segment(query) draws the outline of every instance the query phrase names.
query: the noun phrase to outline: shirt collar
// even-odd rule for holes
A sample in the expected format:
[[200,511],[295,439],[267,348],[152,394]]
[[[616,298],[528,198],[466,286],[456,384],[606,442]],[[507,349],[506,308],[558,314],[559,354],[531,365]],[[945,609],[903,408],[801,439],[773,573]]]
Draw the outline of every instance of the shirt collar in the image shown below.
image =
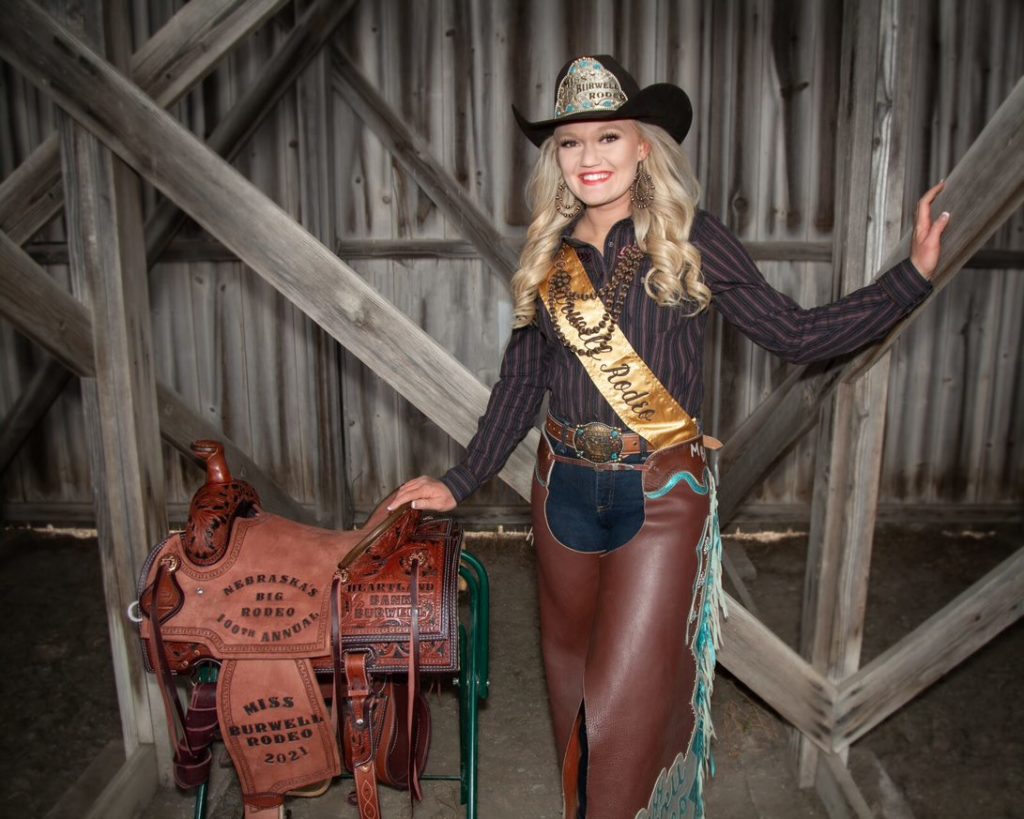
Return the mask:
[[[613,241],[616,247],[621,247],[625,244],[635,242],[635,236],[634,225],[631,217],[625,217],[613,225],[609,231],[607,239]],[[572,237],[572,233],[583,214],[582,213],[567,224],[562,234],[562,240],[576,248],[586,247],[588,243]]]

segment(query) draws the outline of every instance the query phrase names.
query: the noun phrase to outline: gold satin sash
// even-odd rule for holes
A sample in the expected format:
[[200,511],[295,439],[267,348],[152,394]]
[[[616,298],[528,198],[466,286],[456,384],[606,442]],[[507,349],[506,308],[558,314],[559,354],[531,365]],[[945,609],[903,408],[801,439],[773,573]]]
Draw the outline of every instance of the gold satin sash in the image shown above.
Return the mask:
[[[579,339],[579,346],[590,350],[589,355],[576,354],[595,385],[625,425],[642,436],[654,447],[659,449],[693,439],[699,434],[696,422],[678,403],[635,351],[617,324],[612,324],[611,337],[605,344],[588,343],[588,337],[580,336],[568,322],[564,313],[564,305],[557,305],[552,319],[567,339]],[[560,262],[570,277],[570,289],[589,298],[578,299],[571,307],[592,328],[599,324],[607,308],[599,298],[591,297],[595,290],[581,262],[572,247],[562,245]],[[539,288],[539,293],[545,304],[549,303],[550,280],[557,264]]]

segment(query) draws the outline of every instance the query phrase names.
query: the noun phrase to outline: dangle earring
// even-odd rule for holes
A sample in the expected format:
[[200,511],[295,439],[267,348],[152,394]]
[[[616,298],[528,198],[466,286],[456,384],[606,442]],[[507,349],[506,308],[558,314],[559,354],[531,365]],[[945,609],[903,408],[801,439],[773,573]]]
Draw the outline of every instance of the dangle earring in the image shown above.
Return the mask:
[[567,205],[566,201],[570,193],[564,179],[559,182],[555,197],[555,206],[558,214],[566,218],[572,218],[581,212],[583,206],[581,202],[577,199],[574,205]]
[[630,189],[630,198],[636,208],[641,209],[645,209],[649,207],[654,198],[655,188],[653,180],[649,173],[646,169],[642,160],[638,163],[636,175]]

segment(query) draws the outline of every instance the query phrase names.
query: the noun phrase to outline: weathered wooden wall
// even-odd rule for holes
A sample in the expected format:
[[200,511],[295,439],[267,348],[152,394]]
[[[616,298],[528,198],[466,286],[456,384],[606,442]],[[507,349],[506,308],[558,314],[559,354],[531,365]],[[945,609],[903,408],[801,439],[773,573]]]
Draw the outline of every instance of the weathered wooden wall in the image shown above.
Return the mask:
[[[521,192],[535,151],[516,131],[508,103],[539,116],[549,111],[553,77],[568,55],[610,52],[631,68],[642,85],[660,80],[680,83],[694,98],[695,123],[686,145],[705,188],[704,206],[721,217],[745,240],[829,243],[832,234],[833,180],[841,5],[804,0],[729,2],[487,2],[483,0],[361,1],[341,26],[333,44],[348,56],[508,237],[522,234],[527,219]],[[158,375],[254,454],[300,500],[323,511],[342,502],[326,478],[337,460],[320,445],[327,435],[344,443],[343,476],[356,509],[364,509],[397,482],[416,473],[438,473],[459,457],[459,448],[355,359],[342,353],[280,296],[237,261],[159,263],[150,278]],[[970,270],[949,287],[897,346],[893,362],[882,498],[906,504],[1019,505],[1024,498],[1022,316],[1024,305],[1022,270]],[[346,103],[332,81],[332,53],[317,58],[236,159],[237,167],[330,246],[361,239],[460,239],[459,225],[445,218]],[[909,200],[950,168],[1024,71],[1024,10],[1012,0],[978,4],[924,3],[920,35],[924,69],[915,82],[916,129],[907,176]],[[489,384],[493,382],[512,317],[505,279],[473,257],[351,259],[354,268]],[[59,517],[90,508],[85,441],[74,381],[4,477],[2,491],[8,514]],[[722,438],[729,433],[782,377],[779,362],[715,318],[708,347],[705,423]],[[180,118],[206,135],[255,78],[306,3],[284,9],[176,108]],[[53,127],[52,111],[36,92],[4,65],[0,98],[0,171],[6,175]],[[812,484],[813,440],[809,435],[774,471],[749,501],[764,510],[808,504]],[[763,262],[768,280],[807,306],[827,300],[832,284],[827,261]],[[12,404],[33,370],[38,354],[0,322],[0,414]],[[136,1],[136,37],[139,44],[178,8],[175,0]],[[195,478],[168,450],[168,488],[175,503],[185,502]],[[520,502],[508,489],[495,484],[473,498],[477,510],[500,510]],[[1024,221],[1019,213],[997,234],[996,248],[1023,248]],[[55,223],[39,239],[60,241],[63,227]]]
[[[1016,502],[1024,501],[1024,336],[1022,332],[1024,277],[1020,269],[969,270],[945,291],[896,348],[892,368],[881,497],[920,504]],[[917,128],[909,148],[915,164],[907,170],[908,188],[946,175],[1024,72],[1024,6],[1016,2],[988,2],[979,4],[925,3],[920,36],[926,52],[915,98]],[[1019,211],[996,232],[990,247],[1024,248],[1024,215]]]
[[[333,463],[319,442],[318,425],[326,425],[337,439],[341,439],[340,412],[323,412],[337,386],[339,352],[329,338],[272,288],[237,261],[159,262],[149,274],[157,376],[186,398],[190,405],[250,452],[299,500],[329,516],[329,508],[340,506],[340,497],[323,497],[328,471],[341,469],[340,458]],[[327,178],[320,161],[310,167],[310,157],[321,157],[325,138],[308,131],[330,104],[326,54],[312,64],[234,160],[237,167],[294,217],[328,242],[331,217],[321,189]],[[77,383],[72,382],[47,418],[46,428],[37,433],[9,470],[4,489],[11,516],[44,518],[50,508],[57,517],[91,516],[85,433],[81,422]],[[198,134],[207,135],[251,84],[289,31],[300,9],[288,6],[236,49],[216,72],[176,107],[176,114]],[[3,78],[14,136],[2,159],[5,174],[50,131],[53,112],[38,93],[5,65]],[[37,354],[4,323],[4,407],[8,407],[34,368]],[[165,23],[182,4],[168,0],[135,4],[136,48]],[[195,488],[196,473],[165,444],[169,498],[180,509]],[[63,225],[58,218],[42,238],[55,242],[63,239]],[[147,188],[147,211],[151,213],[157,197]]]

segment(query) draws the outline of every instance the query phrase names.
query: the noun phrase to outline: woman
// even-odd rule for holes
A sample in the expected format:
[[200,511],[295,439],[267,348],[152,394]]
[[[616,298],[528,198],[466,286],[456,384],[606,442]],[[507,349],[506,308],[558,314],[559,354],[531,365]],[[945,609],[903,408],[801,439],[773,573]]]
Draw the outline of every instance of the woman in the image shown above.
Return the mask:
[[881,337],[928,294],[948,213],[932,223],[929,207],[942,184],[929,191],[919,203],[912,255],[872,284],[832,304],[806,311],[768,285],[736,238],[714,217],[697,209],[699,188],[680,146],[690,126],[693,111],[685,91],[667,83],[641,88],[613,58],[601,54],[568,62],[557,77],[554,118],[531,123],[515,111],[520,127],[542,151],[528,187],[533,216],[513,286],[516,322],[491,399],[464,461],[438,480],[422,476],[402,485],[391,506],[411,501],[416,508],[448,511],[496,473],[533,423],[546,392],[552,391],[531,494],[538,565],[542,644],[556,744],[562,755],[566,816],[616,819],[638,816],[701,816],[711,727],[709,711],[717,635],[720,551],[713,479],[706,465],[706,447],[717,447],[692,416],[702,404],[702,341],[710,303],[752,340],[792,362],[809,362],[847,353]]

